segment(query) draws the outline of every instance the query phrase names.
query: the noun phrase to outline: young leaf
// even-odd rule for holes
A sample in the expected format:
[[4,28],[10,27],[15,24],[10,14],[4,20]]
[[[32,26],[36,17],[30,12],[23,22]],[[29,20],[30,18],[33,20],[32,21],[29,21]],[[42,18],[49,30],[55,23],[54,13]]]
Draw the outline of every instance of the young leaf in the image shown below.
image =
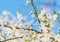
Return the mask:
[[44,19],[43,23],[47,23],[49,21],[45,20]]
[[57,15],[58,15],[58,12],[54,11],[54,14]]
[[37,11],[38,14],[40,14],[40,11]]
[[25,42],[30,42],[30,40],[25,40]]

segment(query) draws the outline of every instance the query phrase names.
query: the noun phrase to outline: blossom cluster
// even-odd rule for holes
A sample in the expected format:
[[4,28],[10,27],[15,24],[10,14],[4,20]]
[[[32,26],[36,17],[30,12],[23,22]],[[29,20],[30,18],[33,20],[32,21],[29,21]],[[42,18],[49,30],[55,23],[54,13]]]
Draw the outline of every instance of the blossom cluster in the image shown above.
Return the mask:
[[[31,23],[29,22],[23,23],[22,21],[26,20],[27,17],[24,16],[24,17],[21,15],[23,14],[18,11],[17,13],[17,17],[13,16],[10,12],[6,11],[6,10],[1,13],[3,14],[0,14],[0,42],[60,42],[60,37],[58,33],[57,37],[51,29],[54,25],[54,23],[58,16],[58,13],[54,13],[48,12],[50,10],[48,9],[43,8],[39,14],[38,13],[38,18],[40,22],[40,26],[39,27],[40,31],[38,31],[34,30]],[[52,16],[52,14],[53,14],[53,15]]]

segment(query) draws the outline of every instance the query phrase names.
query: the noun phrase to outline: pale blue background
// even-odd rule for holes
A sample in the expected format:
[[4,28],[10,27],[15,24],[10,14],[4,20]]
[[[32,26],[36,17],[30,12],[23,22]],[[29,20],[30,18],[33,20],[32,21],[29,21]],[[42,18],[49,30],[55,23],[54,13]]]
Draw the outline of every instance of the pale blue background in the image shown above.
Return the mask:
[[[32,19],[31,17],[30,19],[29,11],[31,11],[32,10],[33,12],[33,8],[29,5],[26,6],[25,3],[26,0],[0,0],[0,13],[4,10],[10,11],[12,14],[16,15],[16,11],[19,10],[23,13],[23,15],[29,16],[28,17],[27,21],[28,19],[28,21]],[[34,0],[34,4],[35,4],[38,10],[40,10],[41,6],[45,3],[49,1],[50,3],[49,7],[53,9],[51,10],[58,10],[56,11],[60,10],[59,6],[60,8],[60,1],[58,0],[44,0],[46,1],[42,0]],[[56,25],[51,29],[54,30],[55,34],[59,33],[58,32],[59,24],[58,24],[55,22]],[[56,1],[57,5],[56,8],[53,4],[53,2]],[[36,26],[35,25],[35,27],[36,27]]]

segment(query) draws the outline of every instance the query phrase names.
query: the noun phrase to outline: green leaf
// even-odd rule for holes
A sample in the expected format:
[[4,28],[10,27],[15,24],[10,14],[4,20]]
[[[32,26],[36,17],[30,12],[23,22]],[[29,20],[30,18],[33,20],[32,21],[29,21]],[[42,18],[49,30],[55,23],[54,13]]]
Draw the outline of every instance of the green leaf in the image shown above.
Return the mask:
[[21,11],[20,10],[16,11],[20,14],[21,14]]
[[38,11],[36,12],[39,14],[42,12]]
[[53,12],[55,13],[53,14],[58,15],[58,12],[56,11]]
[[25,40],[25,42],[30,42],[30,40]]
[[59,36],[60,34],[60,28],[59,30]]
[[47,23],[49,21],[45,20],[44,19],[43,23]]
[[29,4],[32,5],[31,1]]
[[1,42],[2,42],[4,41],[0,41]]
[[5,38],[5,40],[10,40],[10,38]]

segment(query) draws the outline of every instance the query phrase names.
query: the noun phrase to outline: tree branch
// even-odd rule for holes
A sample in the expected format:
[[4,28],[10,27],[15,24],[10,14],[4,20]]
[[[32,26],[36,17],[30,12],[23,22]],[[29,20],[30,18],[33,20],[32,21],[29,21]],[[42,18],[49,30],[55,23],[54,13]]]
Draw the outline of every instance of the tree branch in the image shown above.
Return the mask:
[[[0,41],[1,42],[5,42],[11,40],[22,38],[24,37],[16,37],[14,38],[7,39],[3,41]],[[38,34],[42,34],[42,32],[39,32],[33,29],[25,29],[24,27],[24,30],[33,31],[37,32],[35,33]],[[5,27],[13,29],[11,26],[4,25],[3,27]],[[17,29],[21,29],[22,28],[14,27]],[[1,26],[1,25],[0,24],[0,26]]]
[[11,40],[22,38],[24,37],[17,37],[15,38],[11,38],[0,42],[5,42]]
[[34,0],[31,0],[31,4],[34,10],[34,13],[37,18],[37,19],[40,25],[40,20],[38,19],[38,15],[37,8],[34,6],[33,1]]

